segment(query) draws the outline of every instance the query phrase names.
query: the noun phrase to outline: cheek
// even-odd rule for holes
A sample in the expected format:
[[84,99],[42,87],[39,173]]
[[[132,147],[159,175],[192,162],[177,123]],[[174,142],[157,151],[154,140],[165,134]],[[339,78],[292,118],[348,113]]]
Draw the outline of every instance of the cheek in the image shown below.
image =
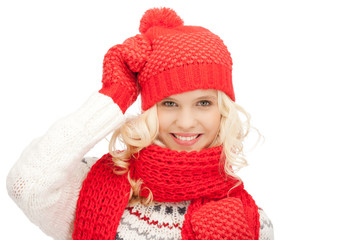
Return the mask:
[[164,130],[168,129],[172,122],[172,119],[171,114],[165,114],[161,111],[158,112],[159,127],[160,131],[163,130]]
[[[217,132],[218,129],[220,125],[221,116],[219,112],[217,111],[215,111],[208,114],[204,115],[203,120],[204,124],[205,124],[207,129],[211,130],[213,132]],[[211,121],[208,120],[211,119]]]

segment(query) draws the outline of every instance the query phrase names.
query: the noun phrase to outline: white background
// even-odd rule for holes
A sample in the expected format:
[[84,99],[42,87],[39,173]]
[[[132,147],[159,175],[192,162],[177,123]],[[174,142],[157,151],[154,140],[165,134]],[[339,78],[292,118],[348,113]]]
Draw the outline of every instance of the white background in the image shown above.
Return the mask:
[[[360,215],[359,178],[360,144],[359,82],[360,78],[360,8],[356,1],[309,0],[295,1],[276,0],[270,1],[153,1],[149,0],[139,1],[0,1],[0,36],[1,122],[0,126],[2,165],[0,169],[1,179],[1,239],[49,239],[27,219],[7,195],[6,188],[6,175],[25,147],[32,139],[45,133],[55,120],[76,110],[90,95],[101,87],[102,61],[107,49],[138,33],[139,20],[147,8],[163,6],[174,8],[187,25],[200,25],[221,36],[232,54],[234,62],[233,76],[237,100],[252,116],[253,124],[265,136],[265,141],[248,154],[249,166],[239,172],[248,190],[273,221],[276,240],[315,239],[359,239]],[[90,153],[99,157],[107,151],[107,144],[105,139]],[[130,111],[137,111],[140,106],[134,106]]]

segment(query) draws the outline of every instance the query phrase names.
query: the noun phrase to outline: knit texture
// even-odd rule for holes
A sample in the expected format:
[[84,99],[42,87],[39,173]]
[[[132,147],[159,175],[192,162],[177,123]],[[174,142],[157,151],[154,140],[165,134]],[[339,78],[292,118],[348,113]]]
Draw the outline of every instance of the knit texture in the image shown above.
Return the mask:
[[113,173],[113,167],[111,163],[111,155],[107,154],[94,165],[88,175],[83,184],[78,201],[77,206],[75,224],[75,229],[73,235],[73,239],[81,240],[100,239],[114,239],[118,225],[124,210],[127,205],[129,199],[130,185],[125,175],[117,175]]
[[[196,216],[197,211],[201,212],[204,204],[212,200],[216,201],[225,198],[230,190],[238,181],[219,173],[219,163],[222,147],[204,149],[199,152],[179,152],[152,145],[139,152],[139,157],[131,160],[131,174],[136,179],[141,178],[144,182],[142,188],[150,188],[154,196],[154,201],[165,202],[192,200],[186,215],[182,231],[182,239],[203,239],[200,232],[193,232],[192,221],[192,216]],[[126,177],[113,174],[111,155],[107,154],[94,165],[85,181],[79,196],[75,224],[74,239],[113,239],[116,234],[116,227],[120,220],[128,201],[130,188]],[[256,205],[249,194],[243,188],[243,184],[229,192],[231,197],[235,197],[242,201],[237,207],[243,209],[244,215],[240,215],[248,224],[248,230],[252,235],[253,239],[258,239],[259,225],[259,216]],[[238,228],[237,224],[231,222],[218,229]],[[149,192],[143,191],[142,196],[146,197]],[[208,222],[208,226],[213,226],[212,222]],[[228,211],[232,210],[231,205],[224,208],[230,207]]]
[[[149,206],[146,206],[139,203],[128,205],[125,210],[119,226],[117,230],[116,240],[146,240],[150,239],[173,240],[181,240],[181,232],[184,220],[184,216],[187,212],[187,209],[190,204],[190,201],[184,201],[182,202],[155,202]],[[260,208],[258,209],[260,221],[259,237],[258,240],[273,240],[274,238],[272,223],[263,210]],[[223,212],[218,215],[225,215]],[[218,236],[216,233],[214,236]]]
[[124,119],[118,106],[113,103],[112,99],[95,91],[77,110],[53,123],[49,129],[39,137],[33,140],[23,151],[9,173],[7,180],[7,187],[9,194],[26,216],[46,234],[57,240],[65,240],[72,239],[75,211],[80,188],[90,168],[80,161],[85,154],[91,150],[94,146],[98,142],[119,126]]
[[206,204],[193,214],[191,221],[192,227],[195,233],[196,239],[214,239],[233,240],[237,239],[246,240],[250,240],[254,239],[252,234],[249,229],[243,208],[241,200],[237,198],[230,197],[217,201],[212,201]]
[[259,215],[260,223],[259,236],[259,240],[274,240],[274,232],[273,225],[271,221],[263,209],[259,208]]
[[182,20],[173,10],[166,8],[155,8],[147,11],[141,19],[139,28],[141,33],[128,39],[123,43],[110,48],[104,58],[103,71],[103,87],[99,92],[111,97],[120,107],[123,112],[134,102],[141,90],[141,102],[142,110],[147,110],[157,102],[166,97],[188,91],[199,89],[214,89],[223,91],[235,102],[235,96],[232,81],[232,61],[230,53],[222,40],[216,35],[205,28],[198,26],[190,26],[184,25]]
[[[238,180],[225,176],[224,170],[220,170],[219,163],[222,151],[222,146],[212,148],[204,149],[198,152],[194,151],[190,152],[180,152],[155,145],[151,145],[139,152],[139,159],[135,160],[131,167],[132,177],[136,179],[140,178],[144,181],[143,188],[150,188],[154,196],[154,200],[159,202],[166,201],[175,202],[180,201],[184,201],[201,198],[208,198],[212,199],[225,197],[224,189],[229,189],[238,183]],[[143,191],[142,196],[147,197],[148,191]]]
[[143,70],[138,77],[138,81],[142,88],[141,96],[142,108],[144,111],[160,100],[171,95],[198,89],[214,89],[222,91],[235,101],[235,96],[232,84],[232,62],[230,54],[220,38],[206,29],[201,27],[185,26],[175,28],[173,34],[166,33],[165,29],[153,27],[145,36],[151,38],[153,50]]
[[137,82],[135,73],[141,71],[145,63],[151,49],[150,45],[147,42],[142,35],[137,35],[128,39],[122,44],[116,45],[109,49],[104,58],[103,63],[103,75],[102,79],[103,87],[99,92],[112,98],[115,103],[120,107],[124,114],[127,109],[137,98],[140,92],[140,87]]
[[117,232],[118,239],[130,240],[131,239],[139,240],[146,239],[152,239],[177,240],[181,239],[181,231],[183,224],[185,215],[187,211],[187,208],[190,203],[188,200],[183,202],[155,202],[149,206],[142,205],[141,203],[132,204],[126,207],[119,226]]
[[168,28],[171,28],[183,25],[184,23],[182,19],[178,16],[174,10],[166,8],[154,8],[146,11],[140,22],[139,32],[144,33],[149,29],[154,26],[160,26]]

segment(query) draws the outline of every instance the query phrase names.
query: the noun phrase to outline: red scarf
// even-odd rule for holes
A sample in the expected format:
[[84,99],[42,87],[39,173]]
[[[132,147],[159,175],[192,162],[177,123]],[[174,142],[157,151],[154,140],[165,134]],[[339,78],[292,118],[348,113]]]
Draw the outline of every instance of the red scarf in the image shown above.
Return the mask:
[[[142,188],[148,187],[152,191],[155,202],[178,202],[191,200],[182,229],[182,239],[196,239],[190,222],[193,213],[199,209],[206,203],[219,200],[227,197],[228,191],[239,181],[226,175],[220,166],[222,147],[204,149],[199,152],[180,152],[152,145],[140,151],[137,159],[132,158],[130,171],[133,178],[143,180]],[[73,239],[80,240],[100,239],[105,240],[114,240],[120,220],[129,199],[130,185],[126,175],[116,175],[113,171],[114,167],[111,154],[106,154],[93,166],[84,182],[78,199]],[[251,196],[246,192],[242,184],[231,190],[229,196],[239,198],[242,202],[248,226],[254,239],[258,240],[259,230],[259,216],[257,207]],[[147,197],[148,191],[144,190],[141,196]]]

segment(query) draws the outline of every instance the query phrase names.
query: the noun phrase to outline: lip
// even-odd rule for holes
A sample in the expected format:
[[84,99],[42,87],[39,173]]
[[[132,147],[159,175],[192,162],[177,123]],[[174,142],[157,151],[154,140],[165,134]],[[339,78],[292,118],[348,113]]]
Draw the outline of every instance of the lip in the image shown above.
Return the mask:
[[199,141],[199,140],[202,136],[202,134],[185,133],[180,134],[176,133],[174,133],[174,134],[184,137],[188,137],[195,136],[199,135],[200,136],[194,139],[189,141],[183,140],[177,138],[172,134],[170,134],[174,141],[178,144],[184,146],[191,146],[195,144],[195,143]]
[[173,133],[173,134],[183,137],[190,137],[199,135],[199,133]]

